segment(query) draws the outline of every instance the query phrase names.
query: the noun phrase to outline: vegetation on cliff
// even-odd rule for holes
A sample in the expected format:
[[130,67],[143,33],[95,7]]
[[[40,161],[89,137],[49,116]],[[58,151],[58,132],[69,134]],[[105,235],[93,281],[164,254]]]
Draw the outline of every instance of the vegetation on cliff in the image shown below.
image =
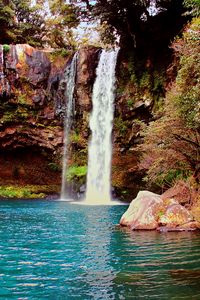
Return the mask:
[[[120,196],[125,193],[130,198],[127,189],[133,191],[140,188],[142,176],[151,186],[166,188],[173,186],[178,179],[186,182],[198,194],[200,163],[199,157],[200,125],[200,114],[199,99],[200,95],[199,76],[200,62],[199,55],[200,51],[199,42],[200,23],[199,19],[200,5],[199,0],[137,1],[112,1],[100,0],[94,1],[84,0],[67,3],[63,0],[48,1],[50,7],[44,9],[44,1],[36,1],[36,5],[31,5],[31,1],[5,0],[0,2],[0,20],[1,32],[0,43],[4,45],[2,67],[3,75],[11,84],[10,95],[2,94],[0,105],[1,113],[2,145],[8,147],[19,147],[34,146],[44,152],[48,149],[51,153],[47,159],[51,170],[59,172],[59,159],[61,155],[62,141],[61,133],[63,112],[65,107],[64,98],[65,82],[62,74],[65,66],[70,59],[68,50],[74,50],[78,45],[73,31],[82,21],[86,22],[95,21],[104,44],[109,45],[116,43],[121,47],[117,70],[117,95],[115,104],[113,170],[112,183],[116,190],[120,189]],[[72,151],[68,181],[76,180],[82,183],[86,174],[88,135],[88,114],[91,108],[90,96],[94,79],[99,50],[87,47],[88,55],[80,51],[75,95],[77,99],[75,119],[76,125],[70,137]],[[14,43],[27,43],[40,48],[51,47],[57,50],[56,54],[39,51],[27,46],[15,48]],[[16,53],[18,60],[13,68]],[[60,53],[66,58],[57,59]],[[142,152],[140,164],[138,158]],[[138,172],[138,162],[141,168]],[[15,128],[10,127],[15,123]],[[53,155],[56,159],[52,160]]]
[[162,116],[149,124],[144,132],[144,143],[138,148],[145,152],[141,165],[148,170],[146,180],[150,183],[154,183],[166,188],[175,184],[177,180],[183,180],[189,184],[192,192],[193,191],[194,197],[198,195],[200,175],[200,127],[200,75],[199,71],[200,69],[200,18],[195,18],[190,25],[187,26],[182,39],[177,39],[173,44],[179,63],[177,76],[175,81],[168,89],[163,110]]

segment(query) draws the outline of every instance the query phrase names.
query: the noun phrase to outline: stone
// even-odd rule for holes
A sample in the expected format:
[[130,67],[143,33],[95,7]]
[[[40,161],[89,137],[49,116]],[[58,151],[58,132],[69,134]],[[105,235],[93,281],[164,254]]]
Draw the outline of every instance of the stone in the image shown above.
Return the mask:
[[77,101],[80,108],[83,112],[84,110],[88,111],[90,110],[92,105],[91,100],[91,94],[92,90],[91,88],[93,85],[96,75],[95,77],[95,72],[98,62],[98,60],[100,48],[92,47],[85,47],[79,50],[79,56],[77,68],[77,82],[76,86],[77,90]]
[[126,226],[132,230],[149,230],[156,229],[160,232],[179,231],[192,231],[200,228],[200,223],[194,220],[191,214],[185,207],[181,205],[174,199],[165,199],[163,200],[161,196],[148,191],[140,191],[135,199],[131,203],[129,207],[126,212],[122,216],[120,221],[120,225]]
[[120,221],[120,225],[124,226],[128,226],[129,228],[133,230],[140,229],[145,229],[152,230],[157,228],[158,227],[159,217],[159,213],[163,211],[164,207],[164,205],[163,201],[160,196],[151,192],[147,191],[140,191],[137,196],[131,203],[128,209],[123,215]]

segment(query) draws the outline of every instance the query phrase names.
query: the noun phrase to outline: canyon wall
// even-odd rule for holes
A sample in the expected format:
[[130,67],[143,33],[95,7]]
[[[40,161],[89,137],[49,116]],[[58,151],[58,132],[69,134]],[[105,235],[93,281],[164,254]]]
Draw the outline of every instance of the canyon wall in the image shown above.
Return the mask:
[[[21,184],[37,184],[56,185],[55,191],[59,191],[61,179],[61,168],[63,144],[63,121],[66,107],[65,92],[66,85],[65,74],[66,67],[73,55],[63,56],[51,51],[38,50],[24,44],[25,45],[0,45],[0,52],[0,181],[1,185],[16,183]],[[117,69],[117,80],[113,134],[113,148],[112,177],[113,193],[117,196],[123,198],[132,198],[143,185],[142,178],[145,172],[138,166],[139,154],[136,148],[141,141],[140,134],[143,122],[147,124],[152,117],[152,113],[162,101],[164,94],[164,84],[163,77],[156,72],[150,60],[143,62],[145,67],[143,73],[137,75],[137,67],[134,63],[133,56],[121,51],[119,55]],[[91,99],[92,89],[95,78],[95,71],[98,63],[100,48],[86,47],[79,50],[75,95],[76,100],[74,121],[70,135],[70,158],[69,163],[70,169],[87,166],[87,157],[88,141],[90,137],[89,123],[89,115],[92,108]],[[85,177],[74,172],[68,180],[75,183],[74,190],[84,189]]]

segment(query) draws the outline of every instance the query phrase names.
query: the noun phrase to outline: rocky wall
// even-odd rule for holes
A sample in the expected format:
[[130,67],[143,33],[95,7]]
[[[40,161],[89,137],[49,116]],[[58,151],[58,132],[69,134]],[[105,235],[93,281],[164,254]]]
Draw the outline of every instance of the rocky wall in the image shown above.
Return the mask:
[[[57,177],[55,181],[59,186],[60,182],[63,144],[63,121],[66,107],[65,90],[67,85],[65,72],[67,64],[71,61],[73,53],[64,58],[49,50],[38,50],[26,45],[0,45],[0,149],[2,153],[9,153],[9,160],[14,162],[14,169],[24,170],[19,172],[19,178],[14,178],[15,181],[31,183],[40,181],[33,179],[34,168],[38,173],[38,163],[42,171],[38,177],[48,184],[52,184],[51,178]],[[164,94],[162,76],[158,75],[150,60],[143,62],[144,69],[142,74],[137,74],[137,67],[133,55],[128,55],[121,51],[118,58],[115,109],[115,114],[113,128],[113,145],[112,178],[113,192],[117,197],[128,198],[134,196],[143,184],[142,179],[145,170],[139,170],[139,154],[136,147],[141,141],[141,132],[144,123],[148,123],[152,118],[152,112],[157,104],[162,101]],[[70,134],[70,157],[69,162],[70,168],[79,167],[87,167],[87,158],[88,142],[90,138],[89,121],[89,115],[92,108],[91,95],[100,53],[100,49],[95,47],[85,47],[79,50],[76,79],[74,120]],[[76,182],[75,189],[77,191],[85,181],[85,174],[82,179],[75,173],[70,180]],[[12,172],[10,173],[5,170],[7,164],[2,164],[0,172],[0,180],[3,184],[5,175],[14,176]],[[18,165],[19,161],[14,158],[20,156],[22,167]],[[32,167],[24,168],[25,164]],[[0,161],[5,156],[0,155]]]

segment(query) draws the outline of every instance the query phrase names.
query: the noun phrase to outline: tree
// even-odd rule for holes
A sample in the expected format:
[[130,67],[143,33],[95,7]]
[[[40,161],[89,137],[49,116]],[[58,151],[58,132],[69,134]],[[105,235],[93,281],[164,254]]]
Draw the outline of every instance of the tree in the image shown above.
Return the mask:
[[85,9],[90,20],[91,16],[97,20],[100,20],[101,24],[107,24],[110,31],[117,34],[121,39],[121,46],[124,47],[128,45],[128,47],[133,46],[137,49],[139,54],[148,56],[153,52],[159,53],[162,48],[168,46],[170,42],[177,34],[181,30],[187,19],[187,17],[182,15],[185,11],[183,4],[183,0],[156,0],[158,1],[142,0],[107,0],[87,1],[82,0],[81,3],[85,4]]
[[200,89],[200,45],[199,41],[200,37],[200,19],[194,19],[192,23],[185,32],[182,39],[177,39],[174,44],[174,48],[178,50],[177,54],[180,59],[179,68],[175,83],[167,95],[165,102],[165,108],[163,116],[150,124],[144,132],[144,143],[139,148],[144,154],[141,164],[147,171],[147,177],[149,182],[163,185],[172,184],[174,179],[182,177],[186,178],[191,175],[198,184],[200,180]]
[[19,43],[27,43],[34,46],[42,46],[44,37],[46,32],[45,27],[44,13],[41,13],[43,9],[42,8],[42,4],[40,5],[38,4],[34,6],[31,6],[31,1],[27,0],[13,0],[14,5],[15,9],[15,14],[16,22],[14,30],[16,37],[16,42]]
[[0,21],[1,31],[0,44],[18,43],[27,43],[33,46],[50,46],[54,48],[73,48],[75,43],[72,29],[78,26],[79,22],[79,8],[73,4],[66,4],[64,0],[50,0],[49,2],[50,14],[44,6],[44,0],[40,0],[36,1],[36,5],[33,6],[31,0],[4,0],[0,2]]
[[79,19],[79,8],[73,4],[68,4],[63,0],[50,0],[49,4],[51,15],[47,18],[46,22],[47,30],[47,43],[53,47],[54,48],[60,47],[61,48],[65,47],[63,48],[73,49],[75,46],[75,41],[73,32],[73,28],[76,28],[79,24],[80,20]]
[[194,16],[195,16],[199,17],[200,15],[200,0],[185,0],[184,3],[186,7],[187,7],[189,11],[188,12]]
[[42,6],[38,5],[31,7],[31,1],[27,0],[20,1],[20,0],[10,0],[6,1],[0,1],[0,24],[2,32],[0,39],[0,44],[19,43],[29,43],[30,45],[34,45],[41,46],[42,44],[43,36],[45,35],[44,24],[44,19],[41,13]]
[[14,36],[13,37],[12,29],[15,23],[15,21],[14,16],[15,18],[14,5],[9,1],[0,1],[0,26],[1,30],[0,41],[1,44],[5,43],[9,43],[13,40]]

